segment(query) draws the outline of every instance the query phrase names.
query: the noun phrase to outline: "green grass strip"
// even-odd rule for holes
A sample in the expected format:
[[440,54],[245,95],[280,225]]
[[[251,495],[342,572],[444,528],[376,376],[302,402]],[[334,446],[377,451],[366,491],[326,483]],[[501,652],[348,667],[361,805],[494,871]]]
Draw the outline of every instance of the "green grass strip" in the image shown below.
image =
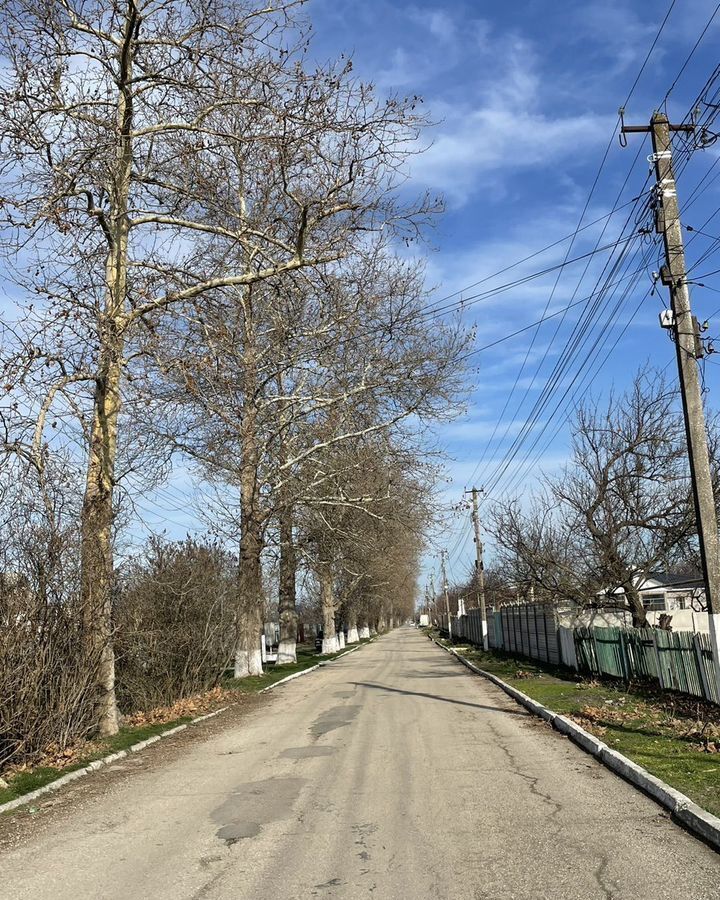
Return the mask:
[[[683,736],[683,730],[692,731],[695,720],[676,710],[676,700],[671,694],[659,695],[647,686],[585,680],[567,670],[523,659],[517,659],[495,651],[485,652],[469,645],[458,643],[453,645],[456,651],[480,668],[497,676],[557,713],[582,719],[581,725],[605,742],[610,747],[627,756],[713,814],[720,816],[720,753],[706,753],[694,748],[692,735]],[[582,711],[587,707],[598,710],[597,721],[588,720]],[[683,707],[690,705],[685,697],[681,699]],[[601,713],[607,709],[607,718]],[[720,722],[720,710],[716,721]],[[431,636],[438,638],[437,631]]]

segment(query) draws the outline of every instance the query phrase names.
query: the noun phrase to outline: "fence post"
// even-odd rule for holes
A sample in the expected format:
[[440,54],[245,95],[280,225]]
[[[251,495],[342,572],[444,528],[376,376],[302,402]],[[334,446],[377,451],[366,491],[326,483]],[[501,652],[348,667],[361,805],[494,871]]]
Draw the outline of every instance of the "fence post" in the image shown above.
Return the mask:
[[631,669],[626,642],[626,635],[625,630],[621,628],[619,631],[621,656],[625,681],[629,683],[631,679]]
[[658,632],[657,629],[652,629],[653,639],[653,645],[655,654],[658,677],[659,682],[662,689],[665,689],[665,685],[663,675],[663,673],[657,641],[657,636]]
[[700,645],[699,636],[697,632],[693,632],[692,638],[696,661],[700,676],[704,699],[711,700],[709,685],[702,655],[702,649]]
[[[593,652],[597,674],[603,675],[601,663],[601,657],[598,651],[597,642],[594,625],[590,625],[589,630],[591,635]],[[592,663],[591,665],[591,671],[592,669]]]

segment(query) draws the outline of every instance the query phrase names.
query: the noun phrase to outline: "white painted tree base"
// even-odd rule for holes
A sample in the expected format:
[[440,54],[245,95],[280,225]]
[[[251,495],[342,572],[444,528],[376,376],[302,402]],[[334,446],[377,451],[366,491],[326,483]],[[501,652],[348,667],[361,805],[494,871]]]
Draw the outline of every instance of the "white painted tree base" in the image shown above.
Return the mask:
[[284,640],[280,642],[278,647],[276,665],[293,664],[297,662],[296,645],[295,641]]
[[263,675],[263,670],[261,649],[258,648],[250,652],[249,665],[249,675]]
[[339,645],[339,641],[337,635],[333,635],[332,637],[324,638],[323,637],[321,654],[330,654],[338,652],[340,648]]
[[344,649],[346,644],[345,640],[345,636],[343,631],[342,631],[338,633],[338,639],[339,649]]
[[365,639],[369,639],[371,635],[370,633],[370,629],[368,625],[363,625],[359,630],[359,637],[361,640]]
[[234,671],[234,677],[237,679],[249,676],[248,654],[247,651],[237,649],[235,654]]
[[253,675],[263,675],[261,648],[258,648],[251,651],[240,649],[236,650],[235,658],[234,675],[235,678],[244,678]]
[[357,627],[350,627],[348,631],[347,644],[353,644],[359,642],[360,639]]

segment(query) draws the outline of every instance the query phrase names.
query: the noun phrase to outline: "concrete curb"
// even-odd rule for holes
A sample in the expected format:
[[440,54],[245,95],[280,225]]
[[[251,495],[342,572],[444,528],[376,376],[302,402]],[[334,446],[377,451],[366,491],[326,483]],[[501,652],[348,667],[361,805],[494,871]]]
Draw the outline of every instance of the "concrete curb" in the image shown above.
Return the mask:
[[[332,660],[324,660],[315,665],[301,671],[287,676],[259,691],[260,694],[270,691],[277,687],[290,681],[294,680],[320,668],[333,663],[345,656],[361,648],[364,644],[358,644],[341,653]],[[369,640],[367,643],[373,642]]]
[[225,711],[228,707],[224,707],[210,713],[194,718],[190,722],[173,727],[149,738],[132,745],[125,750],[119,751],[97,760],[90,762],[87,766],[72,771],[40,788],[0,805],[0,815],[13,810],[60,788],[69,783],[129,756],[130,754],[139,752],[164,738],[171,736],[184,730],[190,725],[196,725]]
[[607,745],[599,739],[582,728],[570,719],[554,712],[492,674],[481,669],[462,656],[453,648],[447,647],[431,636],[433,642],[451,654],[465,666],[493,683],[532,713],[546,720],[560,733],[566,736],[606,767],[646,794],[671,813],[672,818],[692,833],[720,852],[720,819],[700,807],[686,796],[650,773],[646,769]]
[[319,663],[317,664],[295,673],[293,673],[262,689],[259,693],[262,694],[272,690],[280,685],[296,679],[320,668],[324,663]]
[[[190,725],[195,726],[224,712],[229,707],[224,707],[194,718],[190,722],[173,727],[149,738],[132,745],[126,750],[119,751],[92,762],[83,768],[77,769],[33,791],[0,805],[0,815],[27,804],[81,777],[92,773],[132,754],[140,751],[164,738],[171,736],[184,730]],[[359,644],[340,654],[332,660],[325,660],[300,672],[292,674],[259,691],[260,694],[273,689],[279,685],[304,675],[319,668],[330,664],[365,645]]]

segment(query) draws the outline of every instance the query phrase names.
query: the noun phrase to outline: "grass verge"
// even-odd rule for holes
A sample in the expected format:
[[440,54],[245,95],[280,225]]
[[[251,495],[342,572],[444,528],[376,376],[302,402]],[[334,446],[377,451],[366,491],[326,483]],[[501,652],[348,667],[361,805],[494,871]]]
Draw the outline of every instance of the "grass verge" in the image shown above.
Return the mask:
[[[288,676],[305,670],[321,662],[333,660],[358,644],[354,644],[334,654],[321,655],[309,647],[297,650],[297,663],[277,667],[273,665],[267,667],[266,671],[260,676],[251,676],[236,682],[230,673],[223,680],[223,687],[242,693],[256,693],[266,688]],[[368,639],[358,642],[362,644],[369,643]]]
[[[0,789],[0,805],[20,797],[48,784],[73,771],[86,767],[89,763],[114,753],[127,749],[133,745],[179,725],[192,721],[193,716],[182,716],[177,718],[146,724],[121,727],[118,734],[109,738],[94,741],[82,747],[77,756],[63,766],[43,765],[16,772],[6,777],[8,786]],[[335,654],[321,655],[308,647],[298,649],[296,664],[279,666],[269,665],[262,676],[255,676],[237,681],[231,677],[224,678],[222,684],[223,691],[222,700],[216,703],[216,707],[232,702],[232,694],[243,695],[256,693],[288,676],[305,670],[321,662],[334,659],[349,648]],[[361,645],[370,641],[362,640]]]
[[622,753],[714,814],[720,816],[720,709],[696,698],[669,692],[662,692],[651,684],[629,684],[588,680],[562,669],[492,651],[484,652],[474,647],[458,643],[453,648],[478,667],[497,676],[554,711],[568,716],[616,750]]

